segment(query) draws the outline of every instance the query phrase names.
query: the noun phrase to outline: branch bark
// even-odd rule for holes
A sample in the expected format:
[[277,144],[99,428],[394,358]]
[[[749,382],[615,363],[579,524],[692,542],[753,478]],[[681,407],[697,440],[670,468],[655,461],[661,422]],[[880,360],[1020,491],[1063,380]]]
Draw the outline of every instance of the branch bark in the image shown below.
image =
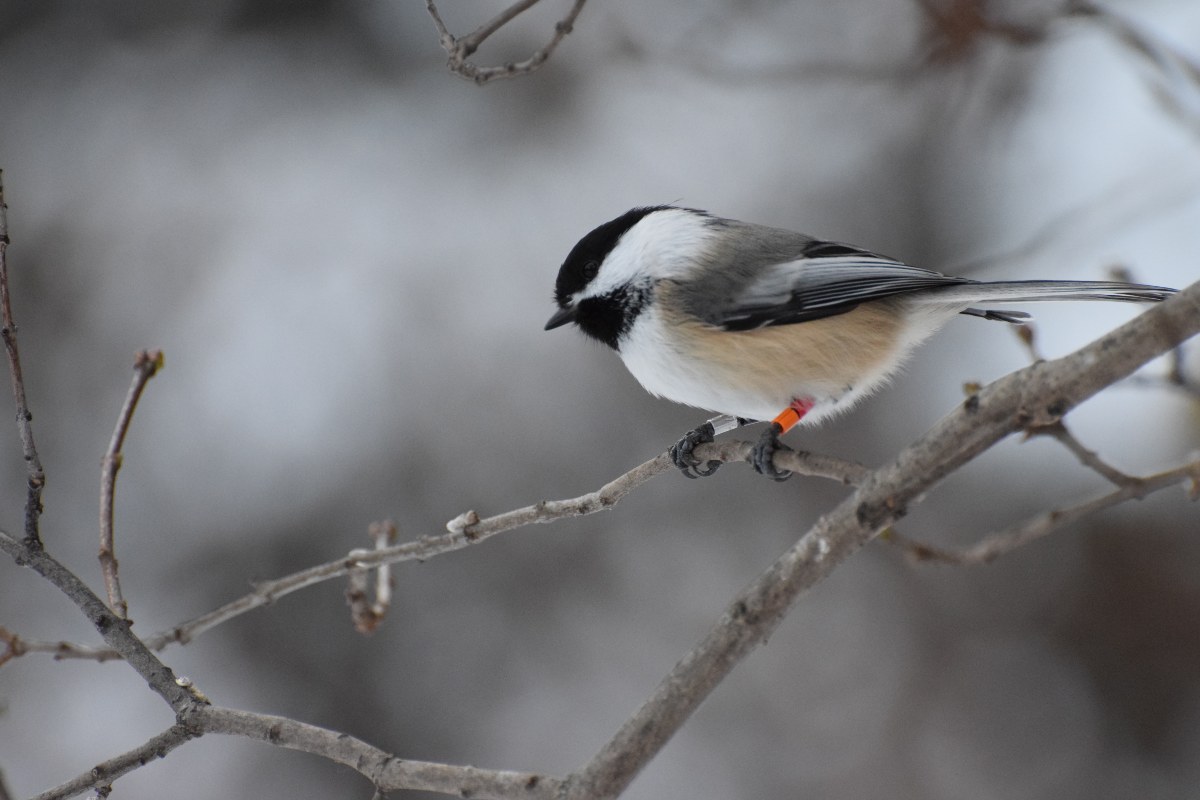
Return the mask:
[[987,564],[1034,541],[1043,538],[1058,529],[1130,500],[1141,499],[1166,487],[1190,483],[1189,498],[1194,501],[1200,497],[1200,460],[1141,478],[1128,478],[1121,483],[1119,488],[1109,493],[1071,506],[1058,508],[1038,514],[1023,522],[986,535],[971,546],[959,549],[944,548],[913,540],[893,530],[886,533],[888,540],[904,548],[913,559],[920,562],[932,562],[958,566],[967,566]]
[[179,717],[184,717],[199,700],[192,689],[178,680],[172,671],[161,662],[131,630],[129,621],[119,617],[79,578],[40,546],[16,539],[0,530],[0,548],[19,565],[31,568],[54,585],[75,604],[101,635],[107,644],[145,680],[151,689],[165,700]]
[[88,771],[67,782],[34,796],[31,800],[57,800],[74,796],[91,789],[100,789],[110,785],[116,779],[157,759],[165,758],[167,754],[196,735],[188,726],[177,724],[153,737],[140,746],[97,765]]
[[134,376],[121,410],[108,448],[102,460],[100,503],[100,533],[99,560],[110,607],[119,618],[128,619],[128,608],[121,589],[118,572],[119,566],[115,554],[114,511],[115,481],[123,460],[122,449],[136,406],[147,383],[163,366],[163,353],[159,350],[138,352],[135,358]]
[[238,736],[318,756],[351,768],[369,780],[381,792],[401,790],[431,791],[463,797],[497,800],[555,800],[561,787],[561,779],[524,772],[485,769],[469,766],[401,759],[349,735],[279,716],[205,705],[195,707],[186,724],[176,724],[138,747],[104,762],[62,784],[35,796],[32,800],[61,800],[89,790],[111,786],[114,781],[157,758],[163,758],[172,750],[192,739],[207,734]]
[[526,59],[497,66],[479,66],[469,59],[484,41],[523,12],[537,4],[541,0],[518,0],[468,35],[458,38],[451,33],[442,18],[434,0],[426,0],[426,7],[438,31],[440,44],[448,55],[447,65],[451,71],[480,85],[499,78],[511,78],[529,74],[546,62],[561,42],[573,29],[574,24],[587,0],[575,0],[566,15],[555,24],[554,33],[549,42]]
[[[241,615],[270,604],[284,596],[322,582],[380,566],[412,560],[421,561],[477,544],[495,535],[533,524],[546,524],[565,518],[592,514],[613,508],[623,497],[659,474],[676,470],[666,452],[638,466],[595,491],[570,499],[543,501],[482,519],[475,511],[467,511],[447,523],[447,533],[370,551],[357,549],[342,557],[275,579],[257,583],[253,590],[215,609],[143,638],[148,649],[158,652],[173,644],[187,644],[198,636]],[[827,478],[851,486],[869,474],[868,467],[830,455],[805,452],[780,451],[776,456],[776,465],[802,475]],[[113,648],[92,647],[68,641],[48,642],[22,640],[19,655],[34,652],[50,653],[56,659],[110,660],[120,656]],[[695,451],[700,458],[728,463],[746,461],[753,446],[749,442],[729,441],[703,445]]]
[[402,759],[378,749],[352,736],[283,717],[217,707],[204,707],[191,720],[201,732],[241,736],[320,756],[352,768],[369,779],[379,789],[386,792],[403,789],[438,792],[462,797],[503,799],[522,798],[552,800],[559,792],[561,780],[532,773],[498,770]]
[[39,522],[43,508],[41,500],[45,481],[45,475],[34,439],[32,427],[32,416],[27,403],[17,339],[17,327],[12,315],[6,253],[7,247],[10,242],[7,224],[7,208],[3,192],[3,171],[0,169],[0,317],[3,323],[0,333],[4,343],[9,362],[18,427],[28,474],[24,525],[25,541],[32,546],[41,546]]

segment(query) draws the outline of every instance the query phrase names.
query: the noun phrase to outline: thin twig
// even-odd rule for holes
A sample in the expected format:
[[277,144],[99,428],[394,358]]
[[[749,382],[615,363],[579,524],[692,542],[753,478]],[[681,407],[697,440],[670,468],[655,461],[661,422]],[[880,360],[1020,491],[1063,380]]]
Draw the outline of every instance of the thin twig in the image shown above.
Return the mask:
[[460,39],[460,45],[466,55],[471,55],[478,49],[479,45],[502,27],[510,22],[520,14],[537,4],[541,0],[520,0],[503,10],[492,19],[482,25],[470,34]]
[[1175,347],[1170,354],[1170,367],[1166,379],[1170,382],[1179,386],[1188,387],[1189,381],[1186,374],[1183,347]]
[[15,633],[0,625],[0,639],[5,645],[3,652],[0,652],[0,666],[11,660],[21,656],[30,651],[25,642]]
[[[350,571],[409,561],[422,561],[474,545],[502,533],[532,524],[552,523],[567,517],[580,517],[611,509],[628,494],[654,477],[674,470],[670,456],[662,453],[591,492],[566,500],[543,500],[532,505],[482,518],[473,511],[463,512],[446,524],[446,533],[369,552],[360,551],[283,577],[257,584],[253,591],[204,614],[146,638],[146,644],[156,651],[176,642],[185,643],[216,626],[247,612],[317,583],[344,576]],[[774,458],[780,469],[789,469],[803,475],[816,475],[846,483],[857,482],[869,471],[861,465],[813,453],[779,451]],[[697,447],[696,455],[706,461],[746,461],[752,445],[738,441]]]
[[12,659],[32,653],[45,653],[50,655],[56,660],[91,660],[100,663],[121,658],[120,654],[111,648],[90,646],[67,641],[50,641],[26,639],[5,628],[0,628],[0,641],[5,642],[5,650],[0,656],[0,666]]
[[448,66],[451,71],[480,85],[499,78],[511,78],[532,73],[547,61],[564,38],[572,31],[576,21],[587,0],[575,0],[571,8],[564,17],[555,24],[554,33],[549,41],[525,60],[496,66],[479,66],[468,59],[484,41],[520,14],[537,4],[541,0],[519,0],[506,8],[493,18],[466,36],[457,38],[451,33],[440,15],[434,0],[426,0],[426,6],[439,34],[439,43],[448,55]]
[[35,796],[32,800],[57,800],[74,796],[90,789],[99,789],[110,785],[114,780],[155,760],[165,758],[168,753],[199,734],[183,724],[176,724],[136,748],[96,765],[86,772],[66,782]]
[[1082,444],[1060,420],[1057,423],[1029,430],[1029,436],[1047,436],[1054,439],[1074,455],[1080,463],[1103,477],[1115,486],[1122,487],[1137,483],[1139,479],[1131,477],[1105,462],[1099,455]]
[[146,639],[147,645],[154,649],[160,649],[173,642],[185,643],[200,634],[247,611],[272,603],[281,597],[324,581],[344,576],[351,571],[411,560],[423,560],[470,546],[500,533],[537,522],[550,522],[564,517],[588,514],[610,508],[631,490],[658,474],[672,468],[665,455],[642,464],[596,491],[570,500],[548,501],[483,519],[473,512],[466,512],[447,524],[447,532],[374,551],[361,551],[278,578],[256,584],[253,591],[218,608]]
[[163,366],[164,362],[162,350],[139,351],[135,358],[133,379],[121,410],[107,451],[102,460],[100,503],[100,535],[99,560],[110,607],[121,619],[128,619],[128,607],[121,590],[118,573],[118,562],[115,555],[114,520],[114,497],[116,476],[123,462],[122,448],[136,406],[147,383]]
[[1030,358],[1031,362],[1043,361],[1045,358],[1037,344],[1037,329],[1030,321],[1012,326],[1019,341],[1026,350]]
[[12,381],[16,417],[28,474],[24,524],[25,540],[29,546],[42,547],[39,530],[39,521],[43,508],[41,499],[45,481],[45,475],[35,443],[32,428],[32,414],[28,407],[19,355],[17,336],[18,330],[12,314],[6,253],[7,246],[10,242],[7,224],[7,208],[3,193],[3,171],[0,169],[0,314],[3,323],[0,332],[7,353]]
[[179,723],[152,738],[142,745],[94,767],[71,780],[35,796],[32,800],[62,800],[88,790],[110,786],[115,780],[193,739],[208,734],[238,736],[318,756],[349,767],[371,781],[378,791],[404,790],[438,792],[461,797],[502,800],[553,800],[561,787],[562,779],[533,773],[483,769],[471,766],[401,759],[352,736],[288,718],[214,706],[199,706],[189,712],[186,723]]
[[[1080,463],[1103,477],[1116,486],[1121,487],[1139,481],[1106,463],[1099,455],[1082,444],[1067,427],[1060,418],[1049,425],[1027,428],[1026,433],[1027,437],[1047,436],[1054,439],[1074,455]],[[1016,326],[1016,333],[1034,363],[1045,360],[1037,344],[1036,328],[1031,324],[1026,323]],[[1114,275],[1114,279],[1132,281],[1132,275]],[[1180,347],[1174,347],[1171,352],[1179,352]]]
[[[666,453],[638,466],[595,491],[570,499],[545,501],[482,519],[475,511],[467,511],[447,523],[446,533],[375,550],[354,550],[344,556],[279,578],[256,583],[252,591],[215,609],[144,638],[147,647],[158,652],[173,644],[186,644],[198,636],[249,611],[272,604],[281,597],[328,580],[340,578],[354,572],[406,561],[423,561],[482,542],[495,535],[532,524],[538,524],[605,511],[616,505],[625,495],[659,474],[676,471]],[[858,483],[870,472],[865,466],[829,455],[781,450],[775,456],[776,466],[804,476],[823,477],[849,486]],[[56,659],[110,660],[119,656],[109,648],[95,647],[69,642],[23,642],[23,652],[50,652]],[[694,452],[703,461],[717,460],[726,463],[747,461],[753,444],[737,440],[702,445]]]
[[[381,623],[390,606],[392,590],[394,586],[389,563],[375,569],[376,578],[373,603],[368,597],[368,584],[370,569],[350,569],[346,597],[351,609],[351,618],[357,632],[365,635],[373,633]],[[395,523],[389,520],[370,524],[368,532],[373,541],[375,550],[381,550],[395,543],[398,533]],[[356,558],[369,551],[352,551],[347,557]]]
[[384,791],[419,790],[443,793],[466,798],[492,798],[496,800],[551,800],[557,797],[562,779],[535,773],[484,769],[475,767],[402,759],[372,746],[352,736],[283,717],[218,707],[206,707],[197,710],[190,721],[201,732],[248,737],[282,747],[321,756],[354,769]]
[[[1184,347],[1180,346],[1173,349],[1168,356],[1169,367],[1167,373],[1160,378],[1147,377],[1143,382],[1151,386],[1164,386],[1181,391],[1195,399],[1200,399],[1200,380],[1188,374]],[[1133,381],[1140,376],[1132,376],[1130,380]]]
[[1159,490],[1190,481],[1189,496],[1193,501],[1200,497],[1200,460],[1176,468],[1140,478],[1128,478],[1115,491],[1071,506],[1040,513],[1023,522],[989,534],[972,546],[964,548],[949,548],[926,544],[891,530],[881,537],[905,550],[914,561],[963,566],[988,564],[1000,557],[1048,535],[1054,531],[1128,500],[1141,499]]
[[[1190,480],[1192,500],[1200,494],[1200,460],[1146,477],[1131,476],[1113,467],[1075,437],[1061,419],[1050,424],[1027,429],[1028,437],[1046,436],[1054,439],[1075,456],[1079,463],[1095,472],[1117,487],[1116,491],[1078,504],[1041,513],[1024,522],[985,536],[970,548],[945,548],[915,540],[894,530],[888,530],[881,538],[904,549],[913,561],[960,565],[984,564],[1047,535],[1055,530],[1130,499],[1140,499],[1163,488]],[[1030,335],[1028,344],[1036,358],[1036,352]]]

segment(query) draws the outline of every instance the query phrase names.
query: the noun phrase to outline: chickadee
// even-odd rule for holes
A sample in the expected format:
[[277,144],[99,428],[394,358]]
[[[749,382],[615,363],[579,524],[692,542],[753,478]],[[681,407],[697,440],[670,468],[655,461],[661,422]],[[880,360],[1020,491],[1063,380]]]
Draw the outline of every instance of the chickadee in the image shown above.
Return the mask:
[[673,461],[689,477],[713,474],[720,462],[711,461],[702,467],[692,450],[716,435],[754,421],[771,421],[751,454],[756,471],[780,481],[791,475],[772,464],[780,436],[800,422],[813,423],[845,410],[884,384],[919,344],[958,314],[1013,323],[1029,318],[1027,313],[977,308],[976,304],[1058,300],[1161,301],[1176,290],[1121,282],[1040,280],[985,282],[943,275],[845,244],[820,240],[795,232],[727,219],[689,208],[654,206],[634,209],[592,230],[575,245],[560,268],[554,292],[559,310],[546,322],[546,331],[574,322],[585,334],[615,349],[633,376],[652,394],[722,414],[683,436],[671,450]]

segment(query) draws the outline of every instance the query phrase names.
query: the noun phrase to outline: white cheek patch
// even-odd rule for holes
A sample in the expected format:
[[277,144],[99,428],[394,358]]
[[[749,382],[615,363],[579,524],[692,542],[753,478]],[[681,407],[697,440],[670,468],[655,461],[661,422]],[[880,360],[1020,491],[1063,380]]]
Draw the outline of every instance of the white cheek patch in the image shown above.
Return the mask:
[[693,212],[681,209],[664,209],[649,214],[627,231],[605,259],[600,271],[590,284],[573,297],[572,301],[609,294],[626,285],[686,276],[694,263],[696,255],[705,251],[714,233],[705,218]]

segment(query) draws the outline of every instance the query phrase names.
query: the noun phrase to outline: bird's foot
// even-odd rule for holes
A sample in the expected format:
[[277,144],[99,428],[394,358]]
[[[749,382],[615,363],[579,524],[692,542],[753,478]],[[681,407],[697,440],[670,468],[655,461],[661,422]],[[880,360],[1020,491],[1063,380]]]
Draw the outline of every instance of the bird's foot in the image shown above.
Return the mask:
[[793,474],[788,470],[778,470],[774,465],[773,461],[775,453],[780,450],[791,451],[791,448],[779,441],[779,437],[782,431],[782,426],[776,422],[772,422],[763,433],[761,437],[752,450],[750,456],[750,463],[756,471],[776,481],[785,481]]
[[676,467],[680,469],[685,477],[693,478],[712,476],[723,463],[712,459],[702,466],[700,461],[694,454],[694,449],[701,444],[714,442],[715,430],[713,425],[710,421],[687,433],[674,445],[669,448],[669,454]]

